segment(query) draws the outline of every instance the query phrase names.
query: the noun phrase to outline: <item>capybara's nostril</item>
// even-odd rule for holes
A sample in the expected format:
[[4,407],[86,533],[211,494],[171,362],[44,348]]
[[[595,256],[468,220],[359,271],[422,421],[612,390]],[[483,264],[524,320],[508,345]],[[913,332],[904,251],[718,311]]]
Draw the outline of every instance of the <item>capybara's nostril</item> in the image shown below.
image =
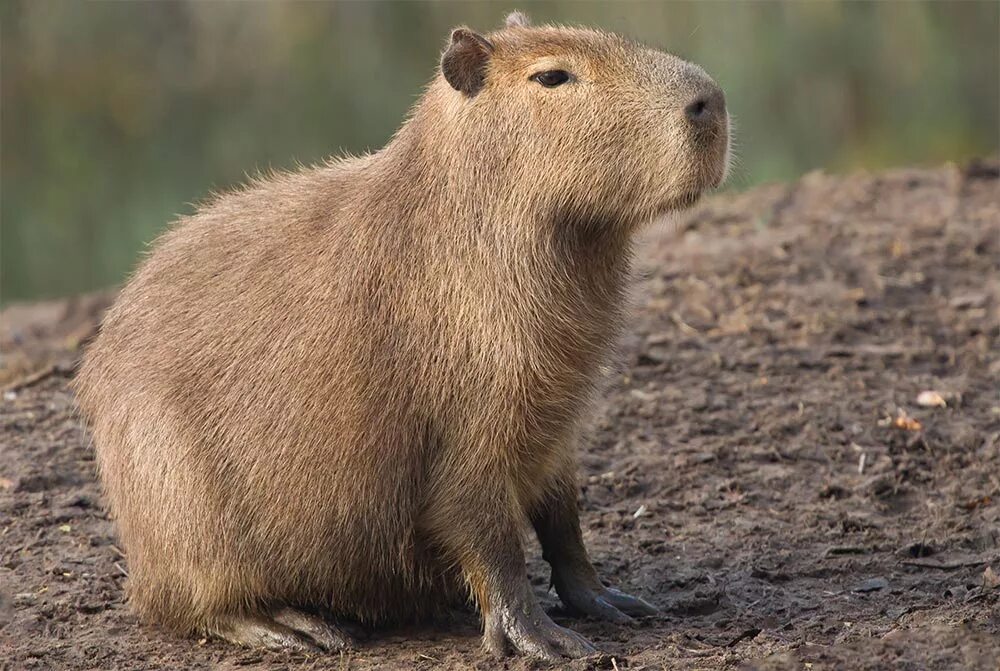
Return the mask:
[[699,128],[708,127],[716,123],[723,117],[725,110],[725,103],[724,96],[721,90],[716,87],[706,92],[699,93],[692,102],[684,108],[685,114],[690,122]]
[[689,119],[693,121],[697,121],[705,115],[707,104],[703,98],[699,98],[688,106],[685,111]]

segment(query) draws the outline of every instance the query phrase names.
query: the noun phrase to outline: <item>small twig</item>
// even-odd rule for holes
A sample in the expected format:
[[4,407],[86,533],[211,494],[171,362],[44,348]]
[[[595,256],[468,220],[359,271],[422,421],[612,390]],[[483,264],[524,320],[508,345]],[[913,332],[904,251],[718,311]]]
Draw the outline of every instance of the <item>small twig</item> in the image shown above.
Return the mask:
[[869,548],[861,546],[848,546],[829,546],[824,552],[823,556],[825,557],[847,555],[858,555],[867,554],[870,552]]
[[989,563],[991,560],[987,558],[980,558],[976,559],[971,559],[948,561],[936,561],[932,559],[903,559],[900,563],[904,565],[933,569],[946,570],[953,570],[961,568],[978,566]]
[[735,638],[725,645],[728,647],[733,647],[746,640],[751,640],[757,637],[762,631],[760,628],[752,628],[744,631]]
[[115,562],[114,565],[125,577],[129,577],[129,575],[126,569],[121,566],[119,562]]
[[720,654],[720,650],[710,649],[698,649],[686,648],[681,646],[677,646],[677,649],[689,655],[697,657],[703,657]]
[[692,336],[700,336],[703,334],[700,331],[684,321],[678,312],[675,311],[670,314],[670,318],[681,331]]

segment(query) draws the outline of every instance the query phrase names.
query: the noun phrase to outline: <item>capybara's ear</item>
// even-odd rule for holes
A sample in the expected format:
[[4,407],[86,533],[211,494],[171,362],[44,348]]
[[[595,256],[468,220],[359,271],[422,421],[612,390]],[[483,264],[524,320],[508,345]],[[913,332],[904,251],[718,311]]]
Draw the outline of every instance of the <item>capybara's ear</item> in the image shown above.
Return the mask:
[[528,28],[531,24],[529,18],[523,13],[519,11],[514,11],[507,15],[505,19],[505,28]]
[[494,51],[494,46],[485,37],[465,27],[460,27],[452,31],[450,44],[441,58],[441,70],[444,77],[453,88],[471,97],[476,95],[484,85],[487,64]]

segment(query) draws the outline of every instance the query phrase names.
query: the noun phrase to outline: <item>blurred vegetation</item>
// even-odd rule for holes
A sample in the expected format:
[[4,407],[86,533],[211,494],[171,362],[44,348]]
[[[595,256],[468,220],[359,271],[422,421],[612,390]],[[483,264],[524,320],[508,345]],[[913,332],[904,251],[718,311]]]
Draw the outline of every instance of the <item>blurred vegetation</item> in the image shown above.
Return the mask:
[[526,11],[534,21],[595,25],[622,32],[700,63],[724,86],[737,126],[739,165],[732,189],[795,176],[812,169],[842,170],[961,160],[997,152],[1000,4],[994,0],[959,2],[385,2],[301,3],[173,2],[136,3],[33,0],[0,4],[2,159],[0,301],[71,294],[120,282],[135,262],[138,252],[173,218],[210,191],[241,182],[248,171],[310,163],[340,151],[359,152],[383,146],[431,76],[450,26],[464,23],[488,31],[515,7]]

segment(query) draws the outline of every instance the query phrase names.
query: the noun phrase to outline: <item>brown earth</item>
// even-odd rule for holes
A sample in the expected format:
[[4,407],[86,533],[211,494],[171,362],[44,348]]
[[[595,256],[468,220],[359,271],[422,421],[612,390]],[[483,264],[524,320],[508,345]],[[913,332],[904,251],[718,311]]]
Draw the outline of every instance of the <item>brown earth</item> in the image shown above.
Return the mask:
[[[547,571],[532,545],[529,571],[546,606],[608,653],[566,665],[574,669],[1000,669],[1000,341],[1000,182],[995,162],[972,166],[836,177],[813,174],[794,184],[768,186],[738,195],[716,197],[648,235],[643,243],[633,322],[589,441],[581,447],[581,500],[586,540],[598,567],[608,581],[657,603],[663,614],[626,627],[564,618],[547,586]],[[68,302],[11,308],[3,314],[2,445],[0,452],[0,667],[12,669],[385,669],[532,668],[544,666],[515,658],[500,662],[481,656],[474,613],[404,630],[376,631],[364,646],[343,656],[300,657],[243,650],[212,641],[180,640],[135,622],[121,596],[127,562],[116,547],[112,524],[101,510],[91,453],[74,413],[67,383],[80,343],[90,336],[106,295]],[[927,408],[916,401],[923,391],[937,391],[946,406]]]

